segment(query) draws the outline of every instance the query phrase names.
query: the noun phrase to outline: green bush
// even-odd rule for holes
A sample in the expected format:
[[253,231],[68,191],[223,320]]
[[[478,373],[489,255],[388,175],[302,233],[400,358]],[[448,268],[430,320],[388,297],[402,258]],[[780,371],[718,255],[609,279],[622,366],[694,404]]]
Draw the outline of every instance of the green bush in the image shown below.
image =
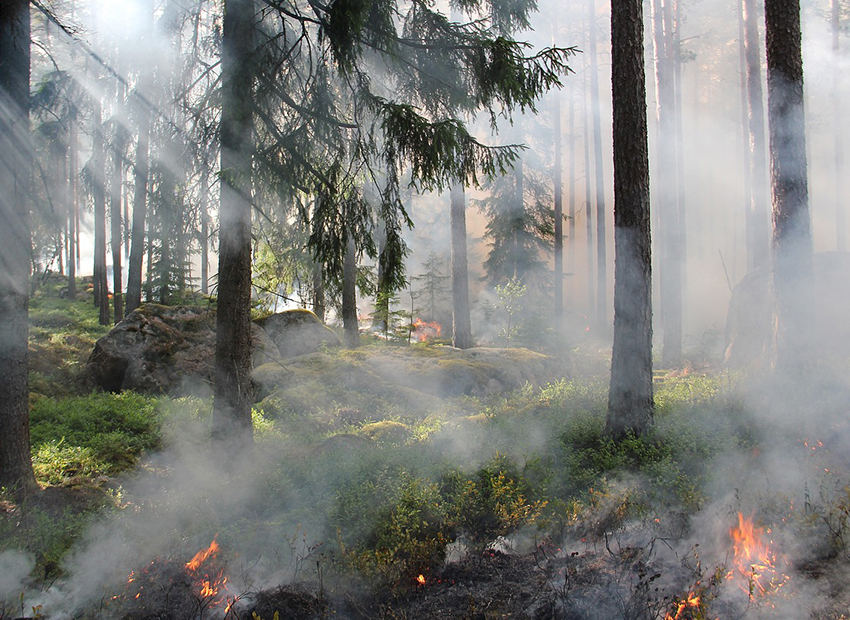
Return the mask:
[[94,393],[90,395],[60,399],[40,398],[33,400],[30,416],[30,430],[35,462],[42,475],[54,480],[75,475],[113,474],[131,467],[143,451],[154,449],[161,445],[160,420],[156,399],[129,392],[118,394]]

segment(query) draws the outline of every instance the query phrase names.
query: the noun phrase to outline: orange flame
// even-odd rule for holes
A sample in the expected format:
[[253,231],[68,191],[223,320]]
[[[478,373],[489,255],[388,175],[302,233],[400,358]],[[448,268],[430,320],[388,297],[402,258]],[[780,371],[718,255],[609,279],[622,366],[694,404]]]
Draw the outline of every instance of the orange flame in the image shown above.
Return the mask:
[[688,610],[691,609],[699,610],[700,607],[701,597],[689,591],[685,598],[677,601],[674,599],[676,606],[676,611],[675,615],[669,612],[665,615],[665,620],[683,620],[684,618],[683,614]]
[[194,572],[210,557],[215,557],[219,550],[219,544],[216,542],[217,534],[215,535],[209,546],[205,549],[200,551],[185,565],[187,569]]
[[417,317],[413,323],[414,330],[414,334],[419,342],[425,342],[431,339],[436,339],[441,336],[442,326],[435,321],[426,322]]
[[421,574],[420,573],[416,579],[419,585],[425,585],[426,581],[425,576]]
[[754,525],[751,518],[744,518],[743,513],[738,512],[738,526],[730,529],[730,536],[733,543],[734,559],[733,557],[734,569],[728,577],[733,580],[736,575],[743,578],[747,582],[739,587],[748,594],[751,599],[757,596],[764,596],[768,590],[776,591],[790,578],[786,575],[779,575],[776,566],[776,554],[770,547],[770,541],[763,540],[765,533],[770,534],[770,530],[765,530]]

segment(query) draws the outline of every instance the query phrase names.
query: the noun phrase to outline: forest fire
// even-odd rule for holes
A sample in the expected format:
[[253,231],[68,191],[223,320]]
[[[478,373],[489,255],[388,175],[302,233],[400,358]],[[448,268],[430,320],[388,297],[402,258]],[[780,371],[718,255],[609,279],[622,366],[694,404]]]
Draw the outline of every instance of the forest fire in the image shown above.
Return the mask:
[[738,579],[744,581],[738,585],[751,599],[764,596],[772,592],[776,592],[789,578],[778,571],[776,566],[777,556],[770,546],[770,542],[763,539],[764,533],[771,534],[769,530],[755,526],[751,518],[744,518],[743,514],[738,512],[738,525],[730,529],[730,534],[733,544],[733,568],[728,575],[730,580]]
[[419,318],[416,318],[413,323],[413,330],[412,335],[416,338],[418,342],[425,342],[440,338],[442,329],[441,325],[435,321],[427,322],[423,321]]
[[701,610],[701,597],[690,591],[683,599],[674,599],[673,604],[675,608],[675,612],[668,612],[665,617],[665,620],[684,620],[688,611],[696,612]]
[[161,606],[168,605],[172,613],[177,609],[191,617],[213,608],[223,609],[220,615],[226,617],[238,597],[232,596],[227,586],[228,580],[223,567],[215,564],[220,548],[215,537],[209,546],[197,552],[189,562],[179,563],[166,559],[156,559],[140,570],[131,572],[126,581],[126,594],[112,596],[112,601],[123,608],[124,618],[145,617],[158,614]]

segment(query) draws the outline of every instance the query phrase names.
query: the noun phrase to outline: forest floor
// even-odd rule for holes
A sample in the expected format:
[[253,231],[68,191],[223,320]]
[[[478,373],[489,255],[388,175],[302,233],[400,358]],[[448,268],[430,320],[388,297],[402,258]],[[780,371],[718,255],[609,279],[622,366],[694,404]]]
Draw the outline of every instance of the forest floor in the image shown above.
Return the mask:
[[[564,376],[541,386],[481,395],[453,394],[412,412],[408,395],[357,391],[355,403],[345,401],[350,391],[330,376],[259,402],[254,411],[256,448],[249,454],[221,454],[209,450],[210,399],[85,392],[79,377],[95,340],[104,334],[86,292],[71,302],[47,287],[34,297],[31,309],[31,420],[34,466],[43,490],[19,505],[8,492],[0,494],[0,617],[161,619],[224,618],[353,618],[552,619],[850,618],[850,456],[849,392],[843,367],[827,369],[788,390],[755,373],[729,372],[698,351],[686,367],[656,372],[656,424],[649,435],[614,444],[604,436],[608,352],[588,342],[563,346]],[[387,358],[387,345],[373,344],[356,355]]]

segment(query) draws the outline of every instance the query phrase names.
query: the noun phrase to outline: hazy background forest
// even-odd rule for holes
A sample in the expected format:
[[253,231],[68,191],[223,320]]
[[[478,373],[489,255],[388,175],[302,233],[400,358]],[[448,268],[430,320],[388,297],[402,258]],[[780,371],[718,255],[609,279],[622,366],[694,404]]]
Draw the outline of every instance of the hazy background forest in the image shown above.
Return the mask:
[[[93,273],[95,183],[105,183],[109,228],[106,257],[109,291],[114,290],[113,263],[118,257],[126,287],[138,146],[134,91],[151,107],[150,188],[143,260],[144,299],[174,302],[185,290],[215,291],[217,218],[216,143],[212,136],[217,111],[209,97],[216,80],[215,45],[221,17],[210,5],[70,2],[51,5],[63,28],[39,11],[34,12],[33,108],[40,176],[37,188],[50,209],[38,214],[34,235],[36,272],[69,272],[68,248],[76,253],[73,266],[78,275]],[[580,3],[543,4],[524,36],[538,48],[552,44],[579,48],[562,88],[539,101],[537,114],[517,115],[513,126],[503,120],[494,136],[485,118],[473,125],[484,143],[524,143],[525,215],[508,224],[515,179],[510,174],[468,194],[469,263],[475,335],[481,344],[500,340],[492,313],[499,300],[493,289],[512,275],[498,254],[504,251],[505,226],[523,227],[533,300],[537,328],[562,326],[575,338],[588,327],[604,339],[611,321],[613,254],[610,112],[610,51],[606,6]],[[730,292],[748,271],[746,219],[751,181],[744,67],[738,4],[702,1],[669,5],[678,54],[674,69],[677,80],[675,135],[663,136],[654,115],[655,88],[648,87],[653,202],[658,203],[662,183],[681,187],[685,344],[718,337],[723,329]],[[840,105],[845,87],[839,78],[845,65],[827,2],[803,4],[811,210],[816,252],[842,249],[846,226],[840,223],[842,118]],[[451,328],[449,194],[410,192],[404,198],[416,227],[403,233],[410,253],[405,261],[407,285],[394,293],[394,308]],[[304,249],[307,232],[292,210],[257,180],[254,256],[255,297],[269,308],[311,307],[312,263]],[[559,131],[564,220],[563,321],[554,320],[553,243],[555,132]],[[359,314],[366,319],[372,310],[378,265],[367,257],[362,262]],[[681,180],[655,164],[659,139],[680,144]],[[104,151],[99,167],[92,161],[97,106]],[[603,256],[598,255],[599,208],[605,216]],[[69,227],[65,214],[70,201],[79,226]],[[646,37],[648,63],[654,59],[653,36]],[[526,332],[527,345],[547,339]],[[768,200],[766,175],[761,177],[763,200]],[[71,136],[65,120],[77,114]],[[68,235],[79,237],[79,247],[69,246]],[[655,274],[665,271],[656,257]],[[590,57],[592,35],[597,56]],[[93,172],[102,166],[104,179]],[[117,238],[122,252],[113,252]]]
[[[780,83],[766,74],[765,27],[775,6],[789,19],[769,49],[794,56],[794,2],[742,0],[650,0],[644,4],[645,77],[640,71],[638,2],[407,1],[0,0],[3,12],[14,4],[18,36],[31,39],[30,86],[4,94],[2,149],[2,217],[32,231],[31,265],[21,267],[28,238],[0,228],[0,307],[9,318],[0,327],[0,440],[0,619],[218,620],[589,619],[651,620],[848,618],[850,551],[849,293],[843,175],[845,40],[850,9],[838,0],[804,2],[801,9],[805,74],[805,134],[772,104],[803,82]],[[24,45],[0,38],[0,65],[21,78]],[[792,150],[805,144],[808,180],[774,169],[806,162]],[[792,134],[786,149],[767,144],[778,128]],[[652,305],[648,270],[647,219],[652,218]],[[642,83],[646,83],[648,131],[642,126]],[[815,257],[806,243],[810,216]],[[645,185],[647,137],[650,187]]]

